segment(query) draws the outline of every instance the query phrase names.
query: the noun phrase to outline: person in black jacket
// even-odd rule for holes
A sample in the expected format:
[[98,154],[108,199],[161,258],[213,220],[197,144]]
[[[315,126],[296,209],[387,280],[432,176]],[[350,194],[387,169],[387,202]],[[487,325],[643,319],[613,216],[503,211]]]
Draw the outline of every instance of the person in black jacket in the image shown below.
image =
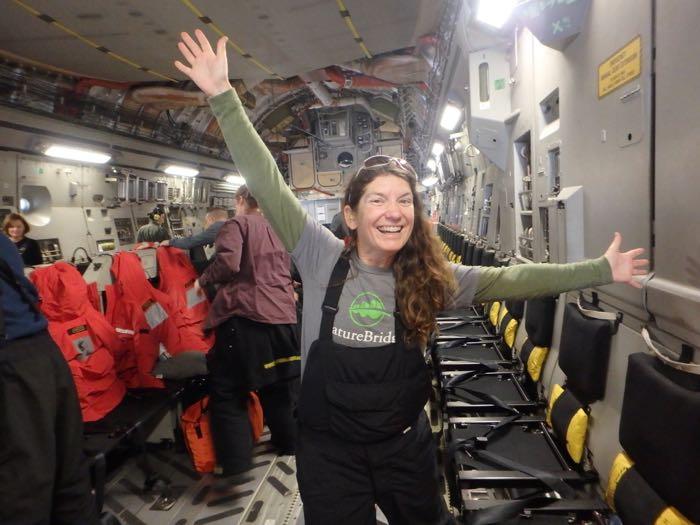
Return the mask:
[[37,241],[26,236],[30,231],[30,227],[26,220],[19,214],[15,213],[11,213],[3,220],[3,231],[12,241],[22,257],[25,266],[35,266],[43,263],[43,259],[39,245]]
[[23,274],[22,260],[9,239],[0,234],[0,522],[4,525],[96,525],[100,523],[94,503],[87,466],[83,452],[82,418],[74,382],[66,361],[46,330],[47,322],[35,305],[38,299],[35,289]]
[[157,205],[152,212],[148,213],[149,223],[139,228],[136,240],[137,243],[146,242],[161,242],[170,239],[170,234],[164,225],[166,217],[165,210],[162,205]]

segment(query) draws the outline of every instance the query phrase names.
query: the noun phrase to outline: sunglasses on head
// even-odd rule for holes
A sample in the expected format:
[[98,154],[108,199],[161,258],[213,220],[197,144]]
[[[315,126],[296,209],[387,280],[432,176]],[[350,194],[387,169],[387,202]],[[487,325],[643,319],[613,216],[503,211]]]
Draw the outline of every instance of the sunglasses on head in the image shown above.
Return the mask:
[[391,167],[398,168],[408,173],[411,177],[416,178],[416,174],[414,169],[406,160],[399,158],[386,155],[375,155],[367,158],[363,163],[362,168],[358,171],[358,175],[363,169],[370,169],[374,170],[386,167]]

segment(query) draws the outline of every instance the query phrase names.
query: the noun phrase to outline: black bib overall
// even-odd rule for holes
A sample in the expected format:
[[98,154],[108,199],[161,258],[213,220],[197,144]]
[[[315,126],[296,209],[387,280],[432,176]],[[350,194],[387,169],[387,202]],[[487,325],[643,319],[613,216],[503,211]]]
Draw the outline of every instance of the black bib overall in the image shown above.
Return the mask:
[[428,399],[431,386],[428,370],[420,349],[404,343],[402,323],[397,315],[395,325],[396,343],[376,347],[356,348],[332,342],[332,329],[339,300],[349,268],[349,259],[341,256],[334,267],[324,301],[319,339],[311,345],[304,371],[298,410],[300,429],[297,453],[298,476],[307,525],[376,524],[375,503],[379,505],[393,524],[436,524],[449,522],[438,488],[435,448],[423,409]]

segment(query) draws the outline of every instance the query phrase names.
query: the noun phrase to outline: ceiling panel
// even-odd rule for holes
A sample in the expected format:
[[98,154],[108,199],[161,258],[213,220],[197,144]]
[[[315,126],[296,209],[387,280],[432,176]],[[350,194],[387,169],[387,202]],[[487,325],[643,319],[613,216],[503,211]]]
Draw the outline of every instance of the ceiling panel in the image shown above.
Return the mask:
[[[194,5],[251,55],[281,76],[286,77],[363,57],[362,52],[339,13],[336,2],[329,0],[193,0]],[[31,7],[56,19],[71,29],[137,64],[173,78],[183,78],[171,63],[179,56],[176,46],[180,31],[203,28],[212,41],[219,37],[210,27],[206,26],[180,0],[103,0],[88,2],[81,0],[22,0]],[[81,42],[55,27],[40,20],[9,0],[5,0],[0,25],[0,49],[34,60],[90,76],[125,81],[152,81],[158,78],[121,63]],[[428,0],[345,0],[354,22],[372,53],[376,54],[413,45],[417,34],[427,27],[433,28],[441,2]],[[237,53],[229,45],[230,75],[252,83],[271,76]]]

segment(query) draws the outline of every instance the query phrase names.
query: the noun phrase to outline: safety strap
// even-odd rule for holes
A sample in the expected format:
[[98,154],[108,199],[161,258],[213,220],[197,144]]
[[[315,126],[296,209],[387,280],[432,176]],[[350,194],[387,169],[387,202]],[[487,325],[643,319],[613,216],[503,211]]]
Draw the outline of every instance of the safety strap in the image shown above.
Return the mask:
[[549,472],[525,465],[488,451],[484,449],[501,435],[503,430],[519,419],[520,414],[515,414],[503,420],[480,436],[454,442],[449,446],[453,453],[461,449],[476,459],[485,461],[510,470],[522,472],[537,479],[555,493],[552,497],[541,492],[527,498],[512,500],[499,505],[470,512],[465,523],[476,525],[485,525],[503,522],[510,518],[514,518],[527,508],[542,508],[562,498],[572,499],[576,496],[575,491],[563,480]]
[[679,370],[693,374],[700,375],[700,364],[686,363],[675,360],[667,356],[660,351],[652,341],[649,333],[646,327],[642,327],[641,334],[648,348],[663,362],[667,365]]
[[452,330],[465,326],[474,324],[474,321],[470,319],[465,320],[463,319],[461,320],[443,321],[443,323],[453,322],[453,324],[447,327],[440,326],[441,331],[445,331]]
[[453,388],[459,384],[470,381],[488,372],[494,372],[499,370],[499,368],[482,363],[478,363],[476,366],[468,371],[464,372],[453,377],[447,382],[444,388],[447,389]]
[[565,481],[549,472],[525,465],[483,449],[498,436],[498,431],[517,420],[518,416],[510,416],[481,436],[468,440],[458,446],[476,459],[485,461],[507,469],[524,473],[535,478],[555,493],[551,496],[541,492],[526,498],[511,500],[499,505],[477,510],[469,513],[465,523],[472,525],[485,525],[499,523],[518,516],[527,508],[542,508],[562,498],[572,499],[576,497],[576,493]]
[[501,342],[502,338],[502,335],[485,335],[483,336],[468,336],[447,340],[438,340],[436,341],[440,348],[444,349],[453,348],[470,345],[476,345]]
[[558,498],[540,495],[537,495],[526,498],[507,501],[500,505],[480,509],[469,513],[464,520],[465,525],[488,525],[502,523],[506,521],[519,516],[526,508],[542,508],[558,500]]
[[507,404],[499,398],[497,396],[476,390],[460,386],[454,386],[451,391],[460,401],[471,402],[468,398],[459,395],[459,392],[463,392],[483,401],[490,403],[498,407],[519,417],[521,415],[519,411],[513,407]]
[[577,300],[577,306],[580,312],[587,317],[595,319],[609,321],[613,321],[613,322],[618,320],[618,315],[614,313],[594,310],[588,309],[582,306],[581,301],[581,296]]

